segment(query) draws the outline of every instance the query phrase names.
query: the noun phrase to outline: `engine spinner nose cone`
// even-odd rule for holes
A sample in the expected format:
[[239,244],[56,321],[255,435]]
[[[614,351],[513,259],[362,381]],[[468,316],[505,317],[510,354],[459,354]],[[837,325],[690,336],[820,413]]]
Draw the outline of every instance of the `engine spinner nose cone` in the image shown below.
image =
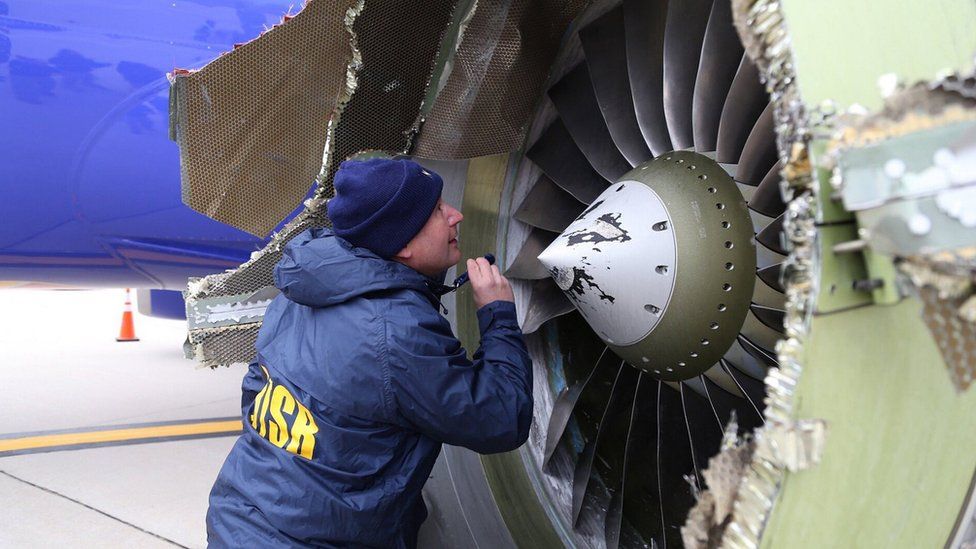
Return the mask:
[[539,257],[557,284],[573,302],[590,325],[607,344],[630,345],[639,341],[654,329],[670,302],[674,281],[676,245],[667,210],[661,198],[649,187],[639,182],[624,180],[613,185],[597,198]]
[[538,257],[603,342],[627,362],[664,381],[679,381],[696,377],[717,363],[737,337],[748,312],[755,283],[756,255],[751,221],[745,201],[734,181],[715,161],[694,152],[675,151],[633,169],[606,190]]

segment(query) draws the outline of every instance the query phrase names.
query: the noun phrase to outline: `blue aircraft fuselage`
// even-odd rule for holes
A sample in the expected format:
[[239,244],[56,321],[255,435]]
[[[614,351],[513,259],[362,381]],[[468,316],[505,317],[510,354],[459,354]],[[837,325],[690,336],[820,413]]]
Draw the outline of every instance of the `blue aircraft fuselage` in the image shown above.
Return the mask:
[[0,0],[0,280],[33,281],[76,286],[183,288],[187,276],[200,276],[236,266],[267,241],[217,222],[189,209],[181,202],[179,152],[168,136],[168,70],[200,67],[237,43],[250,40],[300,7],[295,0]]

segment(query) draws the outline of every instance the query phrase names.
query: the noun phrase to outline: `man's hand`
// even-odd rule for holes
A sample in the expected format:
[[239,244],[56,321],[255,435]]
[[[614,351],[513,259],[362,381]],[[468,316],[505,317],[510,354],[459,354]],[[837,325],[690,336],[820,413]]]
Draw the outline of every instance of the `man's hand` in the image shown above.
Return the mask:
[[475,303],[478,309],[494,301],[503,301],[514,302],[514,294],[507,279],[501,274],[497,266],[489,264],[485,258],[467,259],[467,271],[472,288]]

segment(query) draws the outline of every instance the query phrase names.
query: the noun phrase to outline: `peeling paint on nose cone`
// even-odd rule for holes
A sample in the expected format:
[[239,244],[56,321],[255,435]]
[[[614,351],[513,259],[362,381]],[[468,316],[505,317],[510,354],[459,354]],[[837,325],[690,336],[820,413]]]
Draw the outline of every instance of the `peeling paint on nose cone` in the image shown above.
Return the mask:
[[629,345],[637,342],[653,330],[668,307],[673,290],[676,255],[676,245],[667,210],[660,197],[646,185],[636,181],[622,181],[611,186],[539,256],[557,284],[573,302],[590,325],[605,342],[617,345]]
[[625,361],[659,379],[673,382],[696,377],[716,364],[736,339],[749,310],[756,274],[756,259],[751,220],[744,199],[732,178],[713,160],[691,151],[670,152],[630,171],[609,187],[538,257],[599,337]]

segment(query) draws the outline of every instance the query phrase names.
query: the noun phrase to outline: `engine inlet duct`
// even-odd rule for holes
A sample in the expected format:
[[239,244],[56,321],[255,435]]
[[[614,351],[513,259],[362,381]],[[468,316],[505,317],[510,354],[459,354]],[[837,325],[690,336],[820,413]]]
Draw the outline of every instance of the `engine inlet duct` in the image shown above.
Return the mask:
[[762,424],[763,379],[776,364],[776,343],[782,338],[785,298],[779,277],[787,252],[781,235],[786,208],[782,200],[773,111],[755,65],[745,54],[733,26],[729,2],[626,0],[586,12],[570,35],[524,145],[524,156],[509,182],[513,205],[503,264],[514,285],[522,322],[540,379],[546,379],[551,406],[537,417],[540,447],[534,448],[554,514],[560,517],[577,546],[682,546],[681,528],[704,483],[701,470],[720,447],[724,430],[734,416],[741,435]]
[[731,177],[714,161],[697,153],[681,151],[663,155],[630,171],[609,187],[538,256],[552,277],[598,335],[622,359],[661,380],[678,381],[696,378],[715,365],[735,340],[749,310],[755,282],[756,259],[751,222],[745,201]]

